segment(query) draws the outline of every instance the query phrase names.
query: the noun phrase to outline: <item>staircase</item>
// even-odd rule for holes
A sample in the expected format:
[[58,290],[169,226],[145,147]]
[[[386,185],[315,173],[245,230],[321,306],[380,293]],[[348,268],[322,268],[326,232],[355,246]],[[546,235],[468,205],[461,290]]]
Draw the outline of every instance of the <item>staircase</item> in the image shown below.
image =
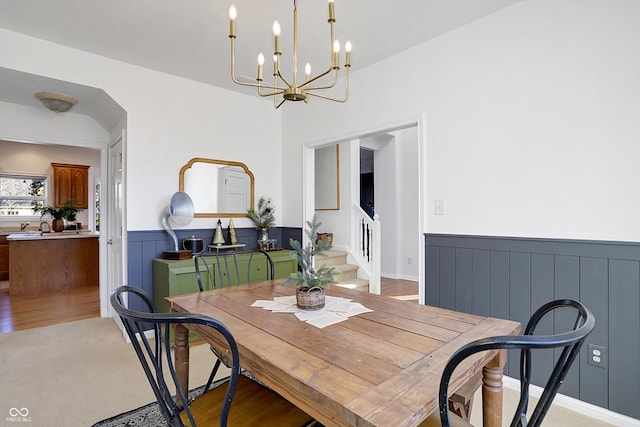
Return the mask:
[[340,286],[352,289],[360,290],[368,292],[369,284],[368,280],[361,279],[357,278],[357,274],[358,266],[349,264],[347,264],[347,253],[342,251],[332,250],[325,250],[315,257],[316,268],[323,266],[332,267],[336,270],[335,279],[337,283],[331,286]]

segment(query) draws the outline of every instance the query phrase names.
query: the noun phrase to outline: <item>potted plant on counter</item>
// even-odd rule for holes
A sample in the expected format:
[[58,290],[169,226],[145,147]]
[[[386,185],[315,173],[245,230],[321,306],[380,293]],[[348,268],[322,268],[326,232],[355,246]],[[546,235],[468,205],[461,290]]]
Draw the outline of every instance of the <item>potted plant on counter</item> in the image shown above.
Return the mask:
[[309,241],[304,247],[296,239],[290,239],[290,244],[292,248],[291,255],[296,258],[300,267],[300,271],[293,273],[283,282],[283,286],[293,284],[297,286],[296,292],[297,304],[298,307],[305,310],[314,310],[321,309],[325,304],[325,288],[334,282],[335,269],[331,267],[322,266],[316,269],[314,262],[314,257],[322,252],[331,248],[331,240],[318,240],[318,229],[321,223],[316,222],[315,215],[311,221],[307,221],[307,228],[305,231]]
[[33,208],[34,213],[40,213],[41,217],[49,214],[53,219],[51,227],[53,231],[60,232],[64,230],[66,225],[66,221],[76,221],[76,216],[80,209],[76,208],[75,205],[76,201],[72,199],[66,201],[64,205],[60,208],[55,208],[51,206],[37,206]]

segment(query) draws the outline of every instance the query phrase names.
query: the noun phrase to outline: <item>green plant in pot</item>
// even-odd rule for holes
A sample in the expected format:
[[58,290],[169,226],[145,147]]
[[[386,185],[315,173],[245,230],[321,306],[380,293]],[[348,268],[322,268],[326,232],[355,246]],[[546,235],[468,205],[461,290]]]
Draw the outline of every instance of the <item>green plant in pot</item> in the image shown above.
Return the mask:
[[33,208],[34,213],[40,213],[41,217],[49,215],[53,218],[52,225],[52,230],[58,232],[65,230],[65,221],[76,221],[76,215],[81,210],[75,207],[76,201],[72,199],[66,201],[64,205],[58,209],[51,206],[37,206]]
[[266,199],[262,196],[259,200],[257,209],[251,208],[247,210],[247,216],[255,225],[258,231],[258,242],[261,247],[266,244],[269,240],[268,230],[274,227],[275,221],[275,215],[274,217],[275,208],[271,203],[271,199]]
[[314,263],[314,257],[317,255],[324,255],[321,252],[332,248],[330,240],[318,240],[318,229],[321,223],[317,222],[315,215],[312,221],[307,221],[307,228],[305,231],[309,241],[306,246],[302,246],[300,242],[294,239],[290,239],[290,244],[292,248],[291,254],[298,262],[301,271],[293,273],[283,282],[283,286],[293,284],[297,285],[296,294],[298,307],[302,309],[311,310],[315,310],[324,307],[325,299],[325,288],[334,283],[335,269],[331,267],[322,266],[316,269]]

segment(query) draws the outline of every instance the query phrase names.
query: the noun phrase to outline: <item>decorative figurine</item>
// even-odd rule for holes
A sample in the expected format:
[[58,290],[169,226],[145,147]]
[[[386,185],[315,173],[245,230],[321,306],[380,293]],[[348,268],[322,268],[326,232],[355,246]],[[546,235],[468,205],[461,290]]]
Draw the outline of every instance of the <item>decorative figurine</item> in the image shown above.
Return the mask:
[[234,224],[232,219],[229,220],[228,231],[230,244],[233,245],[237,244],[236,232],[235,231]]
[[220,246],[225,244],[225,240],[223,235],[222,224],[220,219],[219,218],[217,225],[214,235],[212,244],[215,245]]

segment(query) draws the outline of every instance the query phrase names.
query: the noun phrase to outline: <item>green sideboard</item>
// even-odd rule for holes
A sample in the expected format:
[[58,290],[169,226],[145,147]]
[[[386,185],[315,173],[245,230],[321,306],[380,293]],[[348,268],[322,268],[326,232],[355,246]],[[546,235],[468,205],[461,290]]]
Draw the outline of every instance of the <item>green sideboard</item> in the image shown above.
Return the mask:
[[[165,297],[180,295],[190,293],[199,292],[195,271],[195,263],[192,258],[185,260],[153,259],[153,298],[158,312],[169,312],[169,307],[164,300]],[[246,276],[250,273],[251,281],[264,280],[264,273],[266,266],[266,261],[259,253],[253,257],[251,271],[247,270],[251,252],[238,252],[236,256],[241,283],[246,281]],[[289,250],[274,250],[268,252],[274,264],[274,278],[286,278],[292,273],[297,271],[297,260],[291,256]],[[227,275],[227,270],[221,260],[221,271],[218,271],[215,255],[211,255],[206,259],[212,274],[217,275],[221,273]],[[204,265],[199,265],[204,289],[211,289],[208,273]],[[229,264],[228,271],[234,281],[236,276],[235,267]],[[189,341],[200,339],[197,335],[189,333]],[[173,342],[173,329],[170,335]]]
[[[168,312],[169,308],[164,300],[165,297],[185,294],[199,291],[196,279],[194,259],[180,260],[153,259],[153,288],[154,302],[159,312]],[[297,271],[297,260],[291,256],[289,250],[276,250],[268,252],[274,263],[275,278],[283,278],[288,277],[290,273]],[[236,254],[238,266],[238,272],[241,278],[241,282],[246,282],[250,252],[240,252]],[[252,281],[260,280],[261,273],[265,268],[265,262],[258,255],[254,256],[250,273]],[[222,264],[221,273],[218,269],[214,255],[206,258],[213,275],[226,274],[226,268]],[[210,289],[207,270],[204,266],[199,265],[204,289]],[[229,272],[235,279],[235,269],[229,264]]]

